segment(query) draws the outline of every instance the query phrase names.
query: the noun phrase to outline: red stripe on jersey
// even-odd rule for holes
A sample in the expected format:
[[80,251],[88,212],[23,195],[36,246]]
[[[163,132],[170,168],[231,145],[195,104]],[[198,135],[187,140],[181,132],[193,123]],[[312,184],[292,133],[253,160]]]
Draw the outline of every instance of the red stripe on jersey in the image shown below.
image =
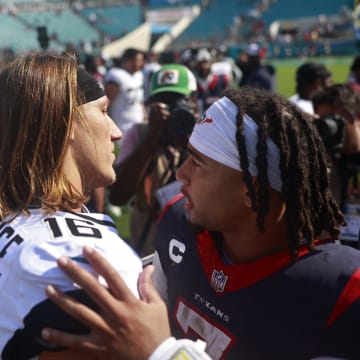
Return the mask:
[[160,223],[163,218],[164,217],[171,206],[185,196],[181,193],[179,193],[179,194],[175,196],[171,199],[166,204],[164,208],[158,218],[157,223]]
[[358,299],[360,298],[360,267],[353,274],[342,292],[335,305],[329,318],[327,323],[327,327],[330,327],[339,316],[352,304]]
[[208,85],[208,89],[213,90],[218,85],[219,81],[219,77],[217,75],[213,74],[212,78],[209,84]]

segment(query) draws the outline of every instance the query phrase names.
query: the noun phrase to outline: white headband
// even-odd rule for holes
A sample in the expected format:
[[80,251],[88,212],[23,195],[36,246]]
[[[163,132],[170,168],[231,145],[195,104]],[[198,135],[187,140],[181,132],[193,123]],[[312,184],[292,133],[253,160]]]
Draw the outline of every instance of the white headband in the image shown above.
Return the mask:
[[[226,97],[222,97],[210,106],[200,121],[195,126],[189,140],[190,144],[197,150],[206,156],[227,166],[236,170],[241,171],[239,154],[236,139],[236,117],[238,109],[233,102]],[[244,133],[247,152],[249,163],[249,171],[252,176],[258,176],[258,170],[255,164],[257,153],[256,149],[257,143],[257,136],[258,126],[246,113],[243,117],[244,125]],[[279,165],[280,159],[280,152],[278,146],[268,137],[267,142],[268,181],[271,187],[276,191],[281,192],[282,184]]]

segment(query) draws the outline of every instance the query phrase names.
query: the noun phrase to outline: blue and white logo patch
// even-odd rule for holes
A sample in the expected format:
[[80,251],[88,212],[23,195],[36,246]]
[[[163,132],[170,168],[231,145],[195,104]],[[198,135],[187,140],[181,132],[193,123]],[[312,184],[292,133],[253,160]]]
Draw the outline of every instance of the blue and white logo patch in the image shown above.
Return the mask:
[[219,271],[214,269],[214,270],[211,277],[211,285],[216,292],[223,292],[225,288],[226,283],[228,279],[228,275],[227,277],[222,270]]

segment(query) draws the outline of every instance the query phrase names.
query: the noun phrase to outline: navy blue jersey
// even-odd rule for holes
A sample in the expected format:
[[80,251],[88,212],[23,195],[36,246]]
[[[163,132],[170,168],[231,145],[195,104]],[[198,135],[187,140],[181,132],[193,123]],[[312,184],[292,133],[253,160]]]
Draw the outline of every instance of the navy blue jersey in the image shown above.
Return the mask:
[[253,262],[231,265],[224,264],[221,257],[217,240],[208,232],[195,233],[187,221],[183,199],[178,200],[168,207],[160,220],[156,244],[162,267],[167,278],[168,306],[172,331],[176,337],[203,338],[207,343],[207,351],[213,359],[287,359],[310,359],[322,356],[346,359],[360,359],[360,347],[358,341],[360,325],[360,251],[340,244],[329,243],[319,244],[311,253],[305,248],[301,249],[299,259],[292,263],[288,251],[265,257]]

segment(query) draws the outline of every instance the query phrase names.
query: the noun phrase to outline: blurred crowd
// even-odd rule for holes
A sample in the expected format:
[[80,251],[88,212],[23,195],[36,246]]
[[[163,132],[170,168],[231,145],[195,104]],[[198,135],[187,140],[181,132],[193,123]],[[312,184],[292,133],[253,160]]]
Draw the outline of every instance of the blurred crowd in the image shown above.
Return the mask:
[[[128,241],[144,256],[153,251],[151,230],[162,209],[159,190],[173,184],[170,194],[178,191],[174,174],[186,156],[186,140],[195,122],[210,105],[221,96],[225,89],[252,86],[277,92],[277,69],[267,61],[266,50],[257,43],[251,43],[234,59],[227,55],[226,48],[189,48],[179,53],[165,54],[148,53],[132,48],[125,49],[120,56],[106,61],[99,56],[87,55],[78,56],[78,61],[103,87],[110,101],[109,112],[124,136],[117,143],[118,158],[115,164],[118,182],[108,188],[100,188],[95,191],[89,204],[93,209],[119,217],[124,206],[130,214],[129,225],[130,237]],[[296,70],[294,94],[288,99],[311,116],[320,132],[329,155],[329,173],[335,197],[350,220],[358,214],[358,180],[360,140],[360,60],[357,56],[350,67],[348,79],[342,84],[334,84],[331,71],[324,65],[313,60],[304,63]],[[349,234],[344,234],[344,239],[355,239],[356,224]],[[170,128],[168,118],[170,114],[173,121],[178,127]],[[167,105],[159,114],[156,107],[159,103]],[[161,81],[170,82],[170,86],[160,86]]]
[[[112,187],[95,189],[89,204],[90,208],[119,218],[124,207],[130,212],[128,241],[144,256],[153,251],[151,230],[161,211],[157,191],[169,184],[176,183],[174,174],[185,158],[186,140],[195,122],[214,101],[220,98],[225,89],[252,86],[277,92],[277,69],[268,61],[266,49],[257,43],[251,43],[234,58],[228,55],[226,46],[214,48],[191,47],[178,52],[164,53],[144,52],[135,48],[126,48],[118,57],[109,59],[89,53],[78,53],[75,48],[69,47],[65,50],[76,55],[79,64],[99,82],[110,100],[109,113],[124,135],[116,142],[118,158],[115,164],[118,181]],[[314,60],[304,62],[296,71],[294,93],[289,100],[311,115],[321,134],[329,154],[329,172],[333,193],[350,220],[354,215],[355,226],[350,226],[351,234],[345,234],[344,238],[355,239],[359,198],[358,180],[360,141],[360,57],[355,57],[349,69],[348,79],[342,84],[333,84],[332,72],[324,65]],[[155,76],[177,76],[170,81],[188,82],[187,89],[179,91],[177,86],[163,89],[157,87]],[[167,126],[167,116],[181,109],[181,116],[175,116],[179,129],[170,131]],[[153,106],[159,102],[167,105],[167,114],[160,119]],[[4,56],[5,62],[9,62],[17,56],[9,50]],[[175,140],[171,132],[182,132],[183,141]],[[190,118],[189,123],[183,123],[181,117]],[[189,73],[182,73],[185,68]]]

